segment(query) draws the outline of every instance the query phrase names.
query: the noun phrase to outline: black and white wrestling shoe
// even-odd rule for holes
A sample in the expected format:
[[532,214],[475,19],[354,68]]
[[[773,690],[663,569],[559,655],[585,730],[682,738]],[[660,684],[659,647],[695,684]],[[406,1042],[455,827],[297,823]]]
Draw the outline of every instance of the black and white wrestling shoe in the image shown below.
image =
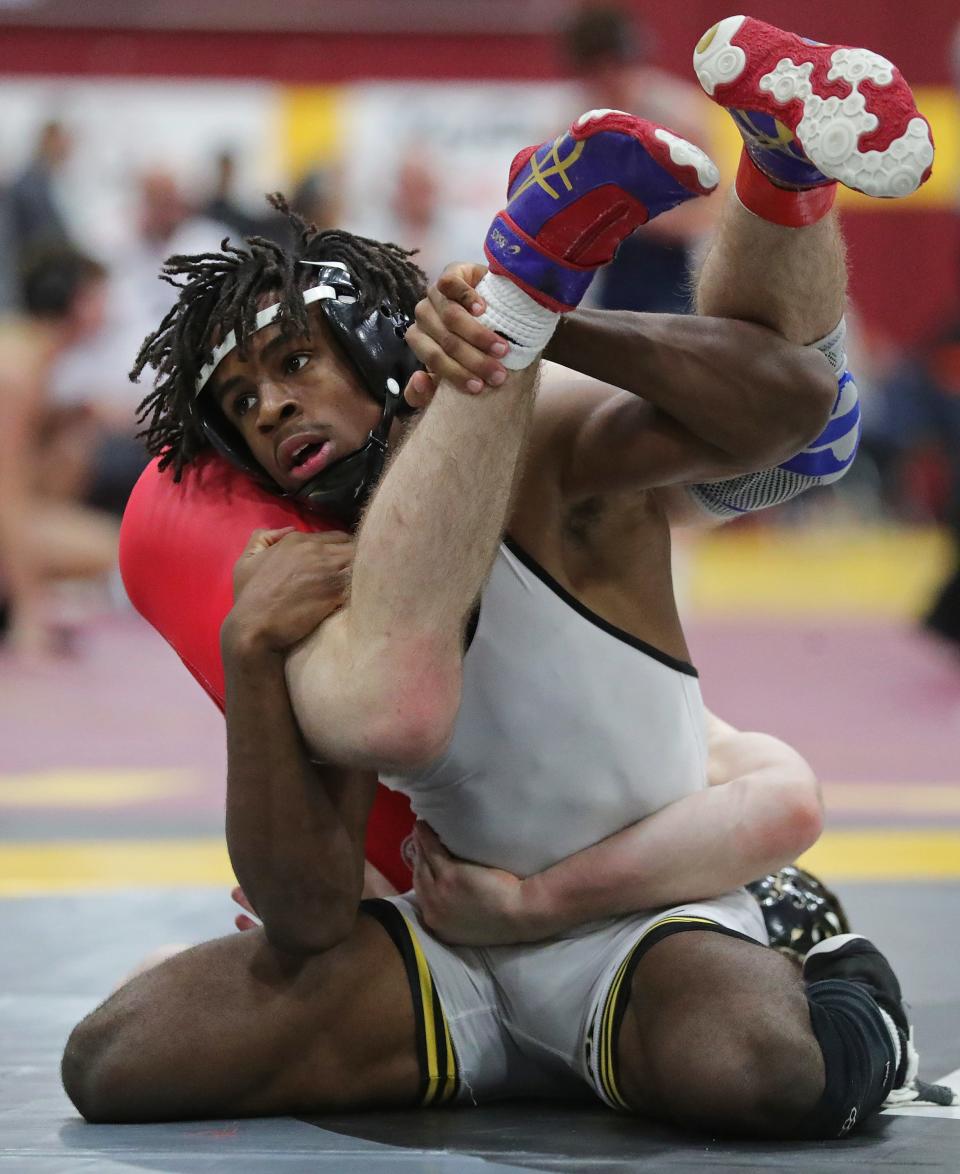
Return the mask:
[[929,1083],[918,1079],[919,1057],[913,1042],[913,1028],[909,1022],[899,983],[887,959],[867,938],[857,934],[839,934],[812,946],[803,963],[803,976],[807,983],[836,979],[857,983],[865,988],[881,1009],[895,1045],[897,1068],[891,1090],[883,1104],[883,1108],[898,1107],[912,1103],[946,1106],[960,1103],[960,1096],[947,1086]]

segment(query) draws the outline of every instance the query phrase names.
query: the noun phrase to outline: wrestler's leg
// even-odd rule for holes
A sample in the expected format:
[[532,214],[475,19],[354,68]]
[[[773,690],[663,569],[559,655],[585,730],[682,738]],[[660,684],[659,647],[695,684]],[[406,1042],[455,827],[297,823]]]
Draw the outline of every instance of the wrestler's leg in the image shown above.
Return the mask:
[[[894,1089],[905,1088],[908,1099],[921,1095],[910,1067],[909,1030],[896,978],[881,954],[862,938],[839,938],[812,951],[805,965],[806,984],[787,959],[756,943],[716,932],[692,930],[660,939],[639,955],[619,1036],[616,1078],[627,1106],[678,1124],[717,1133],[806,1139],[843,1137],[877,1111]],[[942,1096],[938,1103],[950,1103],[950,1090],[925,1087]]]
[[846,269],[844,248],[835,211],[807,227],[791,228],[771,223],[746,210],[733,192],[729,193],[713,242],[704,262],[696,290],[697,312],[703,315],[740,319],[767,326],[794,342],[805,344],[824,338],[837,324],[843,312],[846,283]]
[[350,938],[328,951],[304,958],[281,954],[268,944],[261,930],[231,935],[182,952],[127,983],[74,1029],[65,1049],[62,1070],[64,1086],[75,1106],[91,1122],[124,1122],[249,1115],[301,1113],[379,1105],[410,1105],[416,1100],[420,1079],[410,987],[401,955],[380,923],[362,913]]
[[802,980],[796,968],[778,952],[719,933],[694,931],[675,934],[654,945],[638,964],[619,1038],[619,1085],[628,1103],[639,1112],[685,1126],[731,1133],[789,1135],[789,1129],[813,1109],[824,1088],[823,1058],[812,1032]]

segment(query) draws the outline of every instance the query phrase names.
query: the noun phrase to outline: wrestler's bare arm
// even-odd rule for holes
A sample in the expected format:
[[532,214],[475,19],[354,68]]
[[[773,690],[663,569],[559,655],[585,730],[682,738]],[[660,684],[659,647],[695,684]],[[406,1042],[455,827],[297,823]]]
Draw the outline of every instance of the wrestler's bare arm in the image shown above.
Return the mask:
[[[821,431],[836,397],[836,383],[823,356],[762,325],[725,317],[662,315],[579,310],[563,317],[544,354],[556,367],[547,366],[535,419],[537,433],[549,436],[549,443],[534,447],[559,473],[566,501],[627,488],[657,488],[728,477],[766,467],[793,455]],[[418,314],[419,336],[412,339],[415,350],[432,371],[463,385],[472,374],[487,378],[491,366],[490,347],[496,336],[476,322],[465,307],[484,268],[464,263],[450,266],[428,293],[430,314]]]
[[427,923],[449,941],[466,944],[490,944],[542,939],[599,918],[717,896],[792,862],[816,841],[822,828],[822,809],[817,781],[808,763],[791,747],[770,735],[740,731],[708,714],[708,779],[711,785],[668,806],[645,819],[527,879],[456,860],[443,850],[434,836],[421,827],[416,838],[425,862],[415,869],[415,884]]
[[337,572],[349,568],[351,544],[346,535],[258,532],[237,564],[243,581],[234,607],[223,626],[221,640],[227,684],[226,701],[228,764],[226,835],[232,865],[249,902],[262,919],[270,944],[289,953],[317,953],[345,939],[354,926],[364,877],[363,851],[366,822],[376,789],[375,773],[336,767],[319,767],[309,761],[291,709],[284,674],[285,651],[341,604],[344,581]]
[[675,802],[645,820],[531,878],[530,907],[549,921],[556,917],[573,925],[596,917],[719,895],[792,862],[818,839],[822,829],[823,812],[817,780],[808,763],[791,746],[767,734],[739,731],[711,715],[708,720],[708,788]]
[[459,704],[463,627],[490,568],[504,528],[532,412],[535,368],[509,375],[501,388],[478,396],[465,396],[448,383],[440,384],[433,402],[389,466],[360,526],[349,603],[295,650],[287,662],[287,679],[298,724],[316,757],[339,764],[401,771],[436,757],[448,740]]
[[577,395],[576,388],[556,400],[554,410],[567,416],[570,440],[564,469],[568,499],[622,489],[663,487],[750,472],[789,458],[817,435],[825,423],[836,395],[836,384],[822,355],[790,342],[764,326],[726,318],[581,310],[562,321],[545,356],[606,386],[592,396]]

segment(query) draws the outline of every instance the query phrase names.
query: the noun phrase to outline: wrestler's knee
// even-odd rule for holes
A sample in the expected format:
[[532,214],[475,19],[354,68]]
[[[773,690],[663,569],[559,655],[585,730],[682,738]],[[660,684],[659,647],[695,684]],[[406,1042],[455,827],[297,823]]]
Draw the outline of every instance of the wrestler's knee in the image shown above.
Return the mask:
[[[698,974],[678,965],[669,987],[655,965],[669,962],[670,941],[651,950],[648,983],[635,982],[632,1012],[624,1021],[619,1063],[625,1088],[635,1092],[632,1102],[680,1125],[724,1133],[760,1136],[788,1136],[817,1103],[823,1088],[822,1056],[811,1029],[803,990],[785,960],[768,951],[715,935],[689,935],[673,944],[674,962],[702,963]],[[635,976],[640,980],[646,959]],[[704,939],[700,950],[694,938]]]
[[679,1124],[729,1134],[790,1136],[792,1128],[813,1109],[822,1090],[822,1076],[816,1057],[798,1045],[793,1032],[772,1030],[770,1025],[732,1023],[719,1037],[711,1024],[696,1018],[676,1024],[669,1040],[662,1038],[647,1066],[646,1078],[654,1101],[662,1107],[663,1115]]
[[131,1111],[140,1119],[145,1119],[131,1102],[136,1100],[135,1057],[116,1014],[111,1011],[109,1002],[87,1016],[72,1030],[65,1047],[61,1063],[61,1076],[64,1089],[77,1110],[88,1122],[99,1123],[128,1119]]

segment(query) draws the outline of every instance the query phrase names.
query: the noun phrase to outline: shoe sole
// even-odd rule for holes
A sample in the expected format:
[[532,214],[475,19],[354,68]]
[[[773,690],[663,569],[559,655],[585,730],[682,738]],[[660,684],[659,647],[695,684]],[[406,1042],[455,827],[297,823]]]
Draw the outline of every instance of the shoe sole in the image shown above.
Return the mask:
[[725,18],[706,32],[693,53],[694,68],[705,92],[724,107],[759,111],[779,120],[793,133],[808,159],[826,176],[867,195],[888,198],[904,197],[917,189],[931,174],[934,152],[930,125],[917,111],[910,89],[897,68],[883,56],[866,49],[814,44],[743,15]]

